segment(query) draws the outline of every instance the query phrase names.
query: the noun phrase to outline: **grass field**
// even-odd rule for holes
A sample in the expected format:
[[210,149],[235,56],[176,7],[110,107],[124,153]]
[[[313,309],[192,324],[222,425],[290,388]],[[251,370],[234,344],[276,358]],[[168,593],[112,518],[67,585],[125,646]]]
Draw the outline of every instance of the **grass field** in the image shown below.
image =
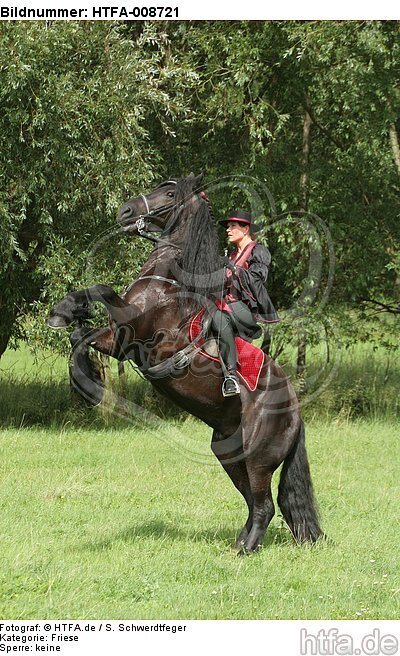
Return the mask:
[[350,419],[350,413],[339,410],[335,415],[308,418],[306,435],[315,488],[328,541],[312,548],[295,546],[278,513],[272,521],[262,551],[254,557],[238,558],[231,546],[246,514],[243,500],[209,453],[210,429],[191,418],[164,419],[151,430],[128,425],[115,417],[70,410],[65,361],[46,360],[33,365],[26,352],[9,353],[2,360],[0,423],[1,427],[0,537],[1,541],[0,614],[3,619],[53,618],[320,619],[391,619],[399,617],[400,578],[399,573],[399,426],[395,415],[375,412],[369,417]]

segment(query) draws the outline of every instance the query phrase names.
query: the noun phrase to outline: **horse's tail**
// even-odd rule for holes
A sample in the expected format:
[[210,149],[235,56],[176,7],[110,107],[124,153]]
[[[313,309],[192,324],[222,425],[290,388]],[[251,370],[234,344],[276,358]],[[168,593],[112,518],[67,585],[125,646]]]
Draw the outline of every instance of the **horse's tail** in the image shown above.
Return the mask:
[[300,542],[306,541],[315,542],[324,535],[319,524],[318,514],[314,497],[307,454],[305,446],[305,434],[303,420],[301,422],[295,444],[283,463],[278,491],[278,504],[287,523],[295,539]]

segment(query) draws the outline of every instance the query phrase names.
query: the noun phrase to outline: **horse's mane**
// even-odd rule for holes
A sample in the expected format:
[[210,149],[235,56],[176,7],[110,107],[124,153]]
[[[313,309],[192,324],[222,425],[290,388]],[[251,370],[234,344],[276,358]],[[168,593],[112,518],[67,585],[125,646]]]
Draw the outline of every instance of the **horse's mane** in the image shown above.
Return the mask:
[[193,205],[190,201],[193,195],[193,178],[188,177],[178,181],[175,196],[177,216],[171,218],[171,222],[178,222],[183,236],[182,251],[177,263],[177,277],[186,291],[179,295],[179,305],[181,310],[196,309],[203,307],[207,304],[207,299],[213,300],[220,295],[224,278],[224,272],[219,251],[219,240],[209,201],[202,197],[198,198],[196,210],[193,214]]

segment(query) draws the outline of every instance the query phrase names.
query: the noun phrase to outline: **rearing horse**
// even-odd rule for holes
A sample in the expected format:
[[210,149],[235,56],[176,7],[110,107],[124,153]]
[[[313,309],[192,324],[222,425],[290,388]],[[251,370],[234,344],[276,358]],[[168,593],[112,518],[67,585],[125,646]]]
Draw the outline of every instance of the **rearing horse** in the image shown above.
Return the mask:
[[[218,250],[218,237],[208,201],[199,188],[201,176],[190,175],[186,178],[162,183],[146,196],[141,195],[128,201],[120,210],[118,218],[122,230],[128,234],[150,238],[157,244],[136,279],[121,296],[109,287],[99,285],[69,294],[52,309],[48,322],[52,328],[61,328],[87,317],[91,302],[101,301],[108,310],[111,320],[109,327],[98,329],[81,326],[71,334],[75,363],[75,383],[83,390],[93,387],[96,400],[101,400],[101,384],[87,356],[89,346],[120,360],[132,359],[160,393],[213,428],[212,451],[245,500],[248,508],[248,518],[236,541],[241,552],[253,552],[261,546],[267,528],[274,514],[274,505],[271,493],[271,481],[274,471],[283,463],[279,485],[278,504],[295,540],[315,542],[322,534],[316,511],[305,444],[304,427],[295,393],[283,370],[269,357],[265,357],[257,388],[252,392],[242,385],[240,396],[224,398],[221,393],[222,373],[220,365],[204,359],[199,349],[190,344],[187,327],[190,319],[199,309],[213,303],[221,288],[224,272]],[[162,234],[153,237],[154,230]]]

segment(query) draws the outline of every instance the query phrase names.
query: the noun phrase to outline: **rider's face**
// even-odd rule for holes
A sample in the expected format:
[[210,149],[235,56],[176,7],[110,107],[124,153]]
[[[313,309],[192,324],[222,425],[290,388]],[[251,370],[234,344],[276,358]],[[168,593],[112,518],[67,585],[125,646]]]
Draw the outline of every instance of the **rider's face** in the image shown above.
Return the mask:
[[236,221],[228,221],[226,230],[229,243],[235,244],[239,244],[243,239],[243,238],[247,236],[249,232],[249,227],[245,224],[240,223]]

